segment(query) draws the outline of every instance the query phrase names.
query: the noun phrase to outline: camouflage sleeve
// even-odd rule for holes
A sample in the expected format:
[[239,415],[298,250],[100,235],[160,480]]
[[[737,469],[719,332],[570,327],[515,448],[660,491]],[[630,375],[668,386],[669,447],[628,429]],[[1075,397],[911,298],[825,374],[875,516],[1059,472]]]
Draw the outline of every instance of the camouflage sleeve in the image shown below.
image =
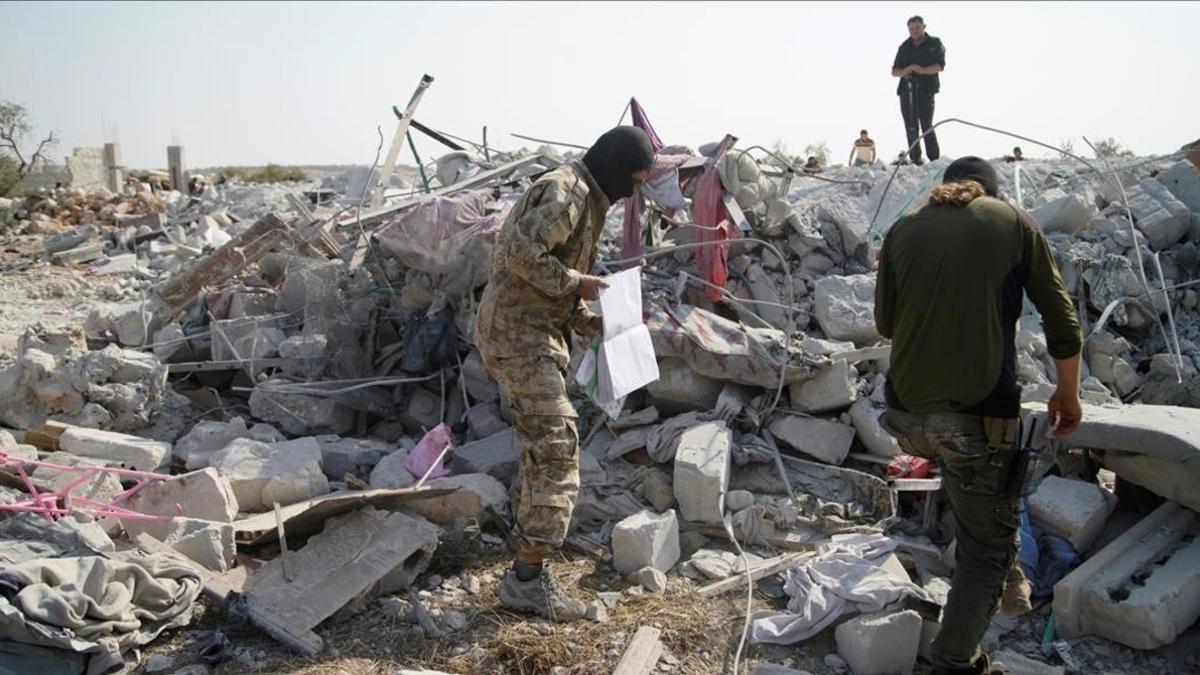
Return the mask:
[[577,291],[581,274],[563,264],[553,253],[554,249],[566,242],[580,218],[581,206],[570,191],[554,182],[546,185],[516,224],[515,232],[508,251],[510,269],[518,276],[548,296],[561,297]]
[[577,300],[575,309],[569,322],[571,329],[576,333],[582,335],[589,335],[588,324],[598,315],[590,310],[581,298]]

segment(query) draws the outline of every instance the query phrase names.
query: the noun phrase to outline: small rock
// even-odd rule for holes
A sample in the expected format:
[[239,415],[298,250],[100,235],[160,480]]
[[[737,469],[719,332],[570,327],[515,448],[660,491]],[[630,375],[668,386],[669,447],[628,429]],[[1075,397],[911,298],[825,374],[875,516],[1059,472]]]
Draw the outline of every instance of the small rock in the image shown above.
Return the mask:
[[148,657],[143,670],[147,673],[157,673],[165,671],[171,668],[174,664],[174,659],[170,656],[159,654]]
[[462,579],[462,589],[471,595],[475,595],[479,593],[481,589],[481,583],[479,579],[473,575],[465,575]]
[[458,632],[466,629],[469,623],[468,619],[465,613],[457,610],[452,610],[445,613],[442,619],[443,625],[451,631]]
[[431,575],[427,580],[427,588],[432,589],[436,589],[442,587],[444,580],[442,576],[436,575]]
[[618,604],[622,596],[621,592],[601,592],[596,594],[599,598],[607,607],[612,608]]
[[586,612],[586,619],[602,624],[607,623],[609,618],[607,609],[604,604],[602,602],[589,605]]
[[639,586],[631,586],[623,591],[626,594],[633,597],[639,597],[645,594],[645,590],[642,586],[638,585]]
[[643,588],[652,593],[661,593],[665,591],[667,587],[667,579],[665,574],[661,571],[652,567],[643,567],[630,575],[630,579],[640,583]]
[[824,657],[824,662],[826,666],[838,673],[845,673],[849,671],[849,666],[846,661],[836,654],[829,654]]
[[537,620],[532,625],[532,627],[535,631],[544,636],[551,636],[554,632],[554,628],[546,620]]
[[725,502],[727,510],[734,512],[738,512],[754,504],[754,494],[745,490],[733,490],[727,493]]

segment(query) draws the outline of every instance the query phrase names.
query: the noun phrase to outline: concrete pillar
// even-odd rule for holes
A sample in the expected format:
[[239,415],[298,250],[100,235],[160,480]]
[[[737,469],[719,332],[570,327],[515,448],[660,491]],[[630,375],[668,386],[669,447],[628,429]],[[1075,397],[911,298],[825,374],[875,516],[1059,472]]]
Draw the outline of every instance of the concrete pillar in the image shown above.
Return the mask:
[[119,144],[113,143],[107,143],[104,147],[104,161],[106,182],[109,190],[113,192],[120,192],[123,186],[123,168],[120,162]]
[[183,146],[174,145],[167,148],[168,156],[168,163],[171,186],[175,190],[186,193],[187,189],[188,176],[185,168],[184,157],[184,150]]

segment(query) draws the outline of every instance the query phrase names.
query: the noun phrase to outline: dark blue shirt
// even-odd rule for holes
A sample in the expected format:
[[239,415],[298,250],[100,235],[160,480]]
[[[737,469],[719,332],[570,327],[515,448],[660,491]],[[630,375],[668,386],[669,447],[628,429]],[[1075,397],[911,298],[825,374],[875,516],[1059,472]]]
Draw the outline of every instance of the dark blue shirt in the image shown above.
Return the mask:
[[[914,44],[911,38],[907,39],[899,46],[892,69],[904,68],[911,65],[924,67],[936,64],[945,67],[945,49],[940,39],[926,34],[924,41],[919,45]],[[931,95],[938,93],[940,86],[939,76],[914,74],[900,80],[897,90],[897,94],[902,94],[907,86],[908,79],[912,78],[918,92]]]

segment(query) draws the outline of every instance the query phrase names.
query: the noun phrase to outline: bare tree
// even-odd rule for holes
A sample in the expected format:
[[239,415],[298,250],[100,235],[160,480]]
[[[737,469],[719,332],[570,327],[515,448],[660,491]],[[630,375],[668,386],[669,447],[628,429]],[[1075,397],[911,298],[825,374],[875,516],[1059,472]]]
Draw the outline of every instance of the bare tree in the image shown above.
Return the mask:
[[1098,158],[1113,158],[1130,157],[1134,156],[1134,152],[1124,146],[1114,138],[1111,137],[1097,140],[1094,144],[1096,154]]
[[35,168],[39,161],[45,163],[47,153],[57,145],[59,139],[52,130],[47,137],[40,141],[27,160],[21,148],[32,129],[25,106],[11,101],[0,101],[0,151],[8,150],[16,160],[18,174],[23,177]]

